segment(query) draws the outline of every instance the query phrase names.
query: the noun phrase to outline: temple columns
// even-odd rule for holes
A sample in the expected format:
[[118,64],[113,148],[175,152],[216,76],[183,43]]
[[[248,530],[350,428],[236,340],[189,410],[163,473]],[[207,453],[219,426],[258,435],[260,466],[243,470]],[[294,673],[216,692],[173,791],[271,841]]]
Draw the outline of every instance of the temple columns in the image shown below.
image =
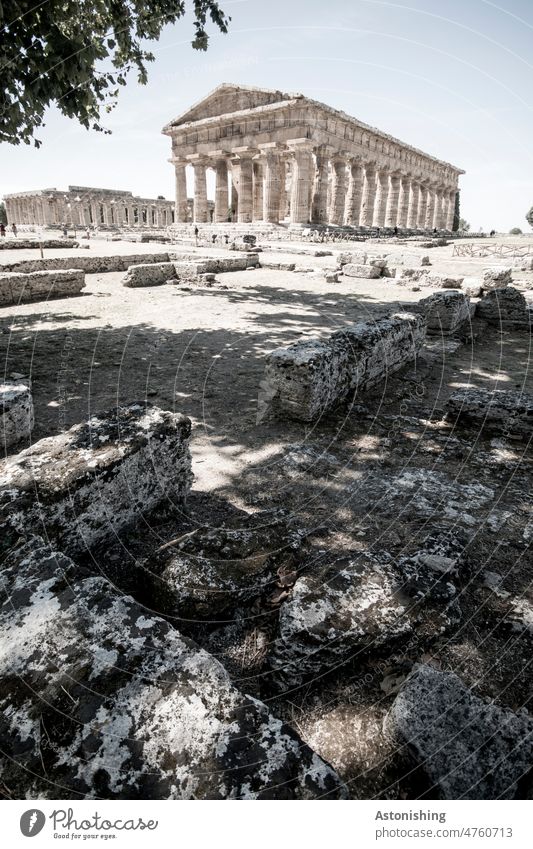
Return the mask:
[[367,227],[371,227],[373,222],[374,206],[376,191],[376,172],[374,164],[367,164],[364,168],[364,182],[361,209],[361,225]]
[[333,170],[329,216],[329,222],[334,225],[342,225],[344,222],[344,213],[346,194],[346,158],[342,155],[338,155],[333,157],[331,161]]
[[345,225],[357,227],[359,223],[361,208],[363,184],[363,170],[360,163],[356,160],[352,160],[349,165],[349,182],[345,208]]
[[394,228],[397,224],[399,212],[400,178],[400,174],[391,174],[390,179],[390,185],[386,211],[385,220],[385,226],[389,228]]
[[385,169],[380,169],[377,174],[377,187],[374,210],[373,222],[373,226],[380,228],[384,226],[389,189],[389,172]]
[[264,184],[263,163],[259,160],[253,162],[253,221],[259,221],[263,219],[264,191],[263,193]]
[[221,223],[227,221],[229,206],[229,194],[228,171],[227,158],[226,151],[218,150],[209,153],[210,159],[214,162],[215,180],[215,197],[214,214],[213,219],[214,223]]
[[188,217],[187,187],[186,180],[186,162],[174,159],[175,175],[175,218],[176,222],[183,223],[187,221]]
[[260,145],[260,149],[264,152],[265,160],[264,205],[263,220],[272,223],[279,223],[280,203],[280,185],[281,179],[280,156],[280,152],[274,143],[268,143],[264,145]]
[[454,189],[449,192],[449,206],[446,221],[446,229],[451,232],[453,229],[453,225],[455,213],[455,208],[456,190]]
[[442,199],[442,189],[436,189],[434,194],[435,202],[434,214],[433,223],[433,228],[441,229],[442,219],[442,213],[441,209]]
[[193,213],[193,221],[196,223],[206,223],[208,219],[207,192],[206,177],[206,161],[203,159],[199,159],[198,155],[194,155],[190,157],[194,173],[194,190]]
[[290,221],[294,224],[304,224],[310,221],[310,188],[313,172],[313,164],[312,149],[310,143],[305,140],[292,142],[287,142],[292,154],[291,188],[290,203]]
[[409,207],[407,221],[407,227],[411,229],[416,229],[418,218],[418,209],[420,193],[420,185],[412,179],[410,187],[409,202]]
[[417,229],[425,229],[426,223],[426,218],[428,199],[429,191],[426,185],[420,185],[420,192],[418,212],[417,221]]
[[327,223],[328,219],[328,186],[329,154],[322,148],[318,148],[316,152],[316,166],[312,200],[312,211],[311,218],[314,223]]

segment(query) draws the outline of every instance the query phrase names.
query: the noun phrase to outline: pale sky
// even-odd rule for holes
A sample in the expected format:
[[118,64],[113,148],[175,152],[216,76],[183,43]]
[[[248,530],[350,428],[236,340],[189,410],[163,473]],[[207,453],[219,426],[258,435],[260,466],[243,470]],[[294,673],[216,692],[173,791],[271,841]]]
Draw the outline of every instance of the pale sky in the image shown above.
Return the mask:
[[138,86],[133,75],[121,93],[118,107],[103,121],[113,134],[109,136],[85,130],[53,109],[48,112],[46,127],[38,132],[43,147],[1,145],[0,193],[54,187],[64,189],[70,184],[130,190],[146,197],[173,197],[173,169],[169,162],[170,140],[161,134],[162,126],[223,82],[300,92],[344,111],[466,171],[461,179],[462,215],[474,228],[508,230],[515,225],[530,233],[524,215],[533,204],[533,4],[530,0],[405,0],[220,0],[221,7],[232,17],[228,36],[220,35],[211,26],[212,38],[208,53],[198,53],[189,46],[193,31],[191,14],[175,26],[166,28],[160,41],[151,46],[156,58],[149,68],[149,85]]

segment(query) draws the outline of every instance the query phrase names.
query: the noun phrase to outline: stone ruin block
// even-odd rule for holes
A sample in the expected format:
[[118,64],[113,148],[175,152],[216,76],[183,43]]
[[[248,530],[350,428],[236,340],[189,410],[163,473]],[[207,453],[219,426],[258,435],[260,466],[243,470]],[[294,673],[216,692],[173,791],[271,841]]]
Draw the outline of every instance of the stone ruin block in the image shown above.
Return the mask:
[[367,251],[355,251],[353,252],[343,252],[338,255],[338,261],[339,265],[355,264],[362,265],[366,264],[367,260]]
[[513,258],[512,263],[512,267],[517,270],[524,271],[533,271],[533,256],[525,256],[523,257],[519,257]]
[[452,392],[445,405],[446,418],[454,423],[470,425],[480,430],[484,429],[517,437],[528,439],[533,432],[533,396],[517,391],[492,390],[469,387]]
[[500,267],[488,267],[483,270],[482,275],[482,286],[483,290],[488,291],[494,289],[500,289],[512,284],[512,268],[508,267],[504,268]]
[[66,432],[43,439],[0,464],[0,532],[41,532],[69,554],[89,549],[136,523],[143,515],[163,503],[181,503],[186,499],[192,480],[189,446],[190,420],[184,416],[161,410],[146,403],[137,403],[95,415],[86,423],[76,425]]
[[338,283],[339,281],[339,277],[337,272],[335,271],[327,271],[325,274],[325,282],[330,283]]
[[0,748],[3,779],[15,798],[170,799],[282,799],[346,798],[347,790],[331,767],[309,748],[293,730],[275,717],[264,703],[242,694],[232,683],[226,670],[215,658],[130,597],[118,594],[115,587],[101,576],[93,576],[35,537],[10,553],[3,566],[0,638],[9,649],[1,654],[0,673],[5,683],[0,690]]
[[303,421],[312,421],[340,403],[353,391],[367,389],[385,379],[388,375],[414,359],[425,338],[425,320],[419,315],[400,313],[367,322],[362,322],[334,334],[327,340],[307,340],[273,351],[267,358],[264,376],[260,387],[258,418],[260,422],[270,410]]
[[415,308],[425,316],[428,334],[450,335],[457,331],[465,322],[469,322],[471,318],[471,310],[469,298],[461,291],[451,290],[446,290],[434,294],[419,301]]
[[176,270],[174,264],[170,262],[160,262],[162,263],[132,265],[128,269],[122,281],[122,285],[129,288],[143,287],[147,286],[160,285],[176,279]]
[[418,768],[424,772],[430,785],[441,799],[507,799],[522,798],[519,788],[521,780],[530,770],[532,754],[533,719],[525,713],[521,715],[475,696],[455,674],[421,664],[416,665],[404,683],[385,721],[384,729],[398,747],[408,749]]
[[[7,264],[0,265],[0,271],[12,271],[27,273],[37,271],[44,271],[71,270],[73,263],[86,274],[126,271],[131,265],[140,264],[157,263],[170,260],[168,254],[163,252],[153,254],[145,253],[141,254],[96,256],[92,255],[73,258],[69,257],[59,257],[28,260]],[[81,246],[89,249],[89,244]]]
[[430,266],[431,264],[429,256],[416,254],[396,254],[392,253],[387,255],[388,262],[393,265],[401,265],[412,268],[419,268],[425,266]]
[[476,315],[489,323],[501,326],[520,326],[529,327],[529,312],[527,303],[523,294],[513,286],[499,289],[494,289],[485,294],[477,307]]
[[400,269],[400,274],[395,276],[400,285],[405,285],[414,282],[420,282],[424,285],[427,285],[428,270],[424,268],[405,267]]
[[0,384],[0,451],[3,455],[8,448],[29,437],[33,429],[34,423],[34,413],[32,395],[30,388],[27,384],[20,382],[6,382]]
[[343,266],[342,271],[344,275],[352,277],[371,279],[379,278],[381,275],[381,270],[379,267],[372,265],[366,265],[350,263]]
[[261,261],[260,267],[264,269],[278,270],[289,271],[295,271],[295,263],[287,262]]
[[461,284],[461,290],[469,297],[480,297],[482,293],[482,282],[480,278],[472,277],[465,277]]
[[16,305],[16,304],[78,295],[85,286],[85,274],[83,270],[77,269],[38,271],[28,273],[6,272],[0,274],[0,306]]
[[462,287],[462,283],[464,279],[462,276],[451,276],[433,273],[429,273],[425,279],[425,283],[430,287],[446,289],[459,289]]

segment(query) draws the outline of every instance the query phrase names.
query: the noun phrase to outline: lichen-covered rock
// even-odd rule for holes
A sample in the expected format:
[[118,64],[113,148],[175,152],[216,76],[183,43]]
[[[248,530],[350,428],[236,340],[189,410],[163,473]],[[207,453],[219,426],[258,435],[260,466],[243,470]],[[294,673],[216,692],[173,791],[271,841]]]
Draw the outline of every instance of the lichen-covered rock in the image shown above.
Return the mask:
[[176,270],[174,264],[170,262],[162,262],[160,263],[131,265],[123,278],[122,285],[129,288],[150,286],[155,285],[161,285],[176,278]]
[[462,291],[450,290],[434,293],[434,294],[419,301],[416,309],[421,311],[426,320],[428,334],[436,334],[449,335],[454,333],[466,322],[470,321],[471,315],[469,298]]
[[34,411],[31,391],[28,385],[20,382],[14,383],[0,383],[0,453],[4,454],[7,449],[13,445],[30,436],[34,425]]
[[0,741],[3,780],[15,798],[196,799],[299,799],[344,797],[345,789],[332,769],[300,740],[295,732],[275,718],[264,704],[237,691],[221,664],[157,616],[153,616],[131,598],[118,595],[111,584],[101,577],[86,577],[72,561],[34,539],[8,557],[2,574],[1,640]]
[[528,439],[533,431],[533,396],[517,391],[491,390],[473,387],[467,387],[453,392],[446,402],[445,407],[447,419],[457,424],[471,425],[480,430],[484,429]]
[[267,358],[264,376],[260,387],[258,419],[262,419],[270,411],[284,414],[303,421],[311,421],[343,401],[351,393],[368,389],[415,358],[425,338],[425,321],[421,316],[409,313],[399,313],[391,316],[357,324],[334,334],[327,340],[307,340],[274,350]]
[[278,573],[289,573],[293,559],[301,544],[301,536],[281,519],[276,520],[270,512],[244,515],[226,527],[200,528],[184,536],[180,542],[154,555],[143,564],[148,578],[151,607],[167,615],[193,620],[226,620],[236,608],[274,589]]
[[0,306],[5,306],[48,299],[66,297],[79,294],[85,286],[85,274],[83,270],[70,268],[66,270],[34,271],[30,273],[16,273],[12,272],[0,273]]
[[461,615],[454,579],[459,575],[463,551],[456,542],[436,539],[411,556],[393,560],[387,553],[371,554],[358,553],[326,565],[298,578],[289,599],[281,605],[279,617],[279,634],[272,644],[269,660],[274,682],[283,689],[290,688],[324,675],[364,654],[379,651],[382,646],[396,642],[416,631],[418,638],[431,640],[459,622]]
[[500,267],[488,267],[483,270],[482,275],[482,286],[485,291],[503,288],[512,284],[512,268],[508,267],[504,268]]
[[94,415],[87,423],[76,425],[64,433],[43,439],[0,464],[0,531],[10,529],[23,533],[41,532],[68,553],[90,548],[138,521],[144,514],[163,502],[180,503],[186,498],[192,481],[191,460],[189,449],[190,420],[184,416],[160,410],[146,403],[139,403]]
[[454,673],[440,671],[427,665],[418,665],[407,678],[386,719],[385,729],[399,745],[406,747],[442,799],[507,799],[520,798],[519,782],[530,771],[533,754],[533,719],[525,712],[518,714],[477,698]]
[[503,288],[493,289],[484,296],[477,307],[476,315],[491,324],[502,326],[529,326],[529,313],[524,295],[517,289],[511,286]]
[[380,278],[381,270],[378,266],[368,264],[368,265],[350,263],[343,266],[342,270],[344,275],[352,277],[370,279]]

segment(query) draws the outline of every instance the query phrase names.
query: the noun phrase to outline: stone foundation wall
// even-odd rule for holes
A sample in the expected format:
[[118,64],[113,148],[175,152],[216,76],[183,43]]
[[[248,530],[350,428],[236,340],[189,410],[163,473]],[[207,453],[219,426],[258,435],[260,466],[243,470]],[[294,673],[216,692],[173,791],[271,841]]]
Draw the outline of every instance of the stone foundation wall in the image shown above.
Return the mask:
[[264,418],[270,411],[303,421],[313,421],[344,400],[351,392],[365,390],[386,379],[388,375],[414,359],[425,338],[426,326],[423,316],[406,313],[401,313],[371,322],[362,322],[334,334],[327,340],[307,340],[274,351],[268,356],[259,394],[259,419]]
[[122,282],[125,287],[132,288],[163,284],[176,279],[176,270],[174,264],[170,262],[163,262],[159,263],[133,265],[129,267]]
[[6,273],[0,274],[0,306],[5,306],[28,302],[44,300],[54,298],[66,297],[79,294],[85,286],[85,274],[83,270],[70,268],[66,270],[40,271],[26,273]]
[[167,252],[150,254],[148,253],[142,254],[103,256],[82,256],[74,259],[67,257],[48,258],[22,261],[15,263],[0,265],[0,272],[14,271],[26,273],[36,271],[62,269],[71,269],[74,261],[77,268],[81,269],[87,273],[101,273],[121,271],[126,271],[131,265],[166,262],[170,260]]
[[44,439],[0,464],[0,535],[10,530],[23,534],[41,532],[66,552],[73,553],[90,548],[133,524],[161,502],[180,503],[186,498],[192,481],[189,447],[190,419],[142,403],[118,408],[93,417],[86,423],[74,426],[64,433]]

